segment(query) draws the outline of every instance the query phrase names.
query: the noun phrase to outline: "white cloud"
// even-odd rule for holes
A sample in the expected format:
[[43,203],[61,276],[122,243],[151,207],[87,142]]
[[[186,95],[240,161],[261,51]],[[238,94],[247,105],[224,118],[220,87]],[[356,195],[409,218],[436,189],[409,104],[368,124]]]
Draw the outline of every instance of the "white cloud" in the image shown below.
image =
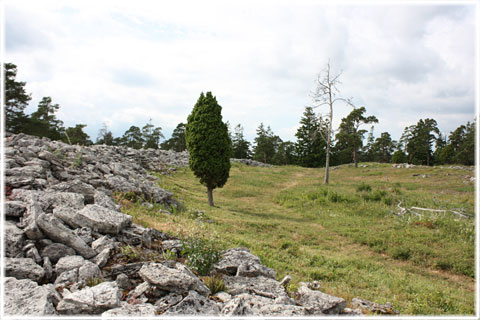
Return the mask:
[[[104,121],[118,137],[131,125],[143,126],[151,116],[155,124],[162,127],[167,138],[178,122],[185,121],[201,91],[212,91],[222,106],[224,118],[234,125],[241,122],[248,139],[253,140],[256,128],[262,121],[285,140],[292,140],[304,107],[310,103],[309,92],[313,89],[315,76],[322,69],[329,58],[335,70],[343,69],[341,91],[380,120],[374,132],[390,131],[393,138],[398,138],[406,123],[414,124],[422,117],[436,118],[443,131],[450,131],[474,118],[474,67],[475,6],[417,5],[323,5],[312,2],[284,2],[280,4],[249,2],[141,2],[121,1],[83,2],[47,1],[19,1],[6,2],[6,60],[18,64],[18,79],[27,82],[27,88],[33,95],[31,113],[42,96],[50,96],[61,105],[60,118],[69,126],[79,123],[88,123],[87,131],[93,139]],[[350,111],[349,107],[339,105],[335,112],[334,126]]]

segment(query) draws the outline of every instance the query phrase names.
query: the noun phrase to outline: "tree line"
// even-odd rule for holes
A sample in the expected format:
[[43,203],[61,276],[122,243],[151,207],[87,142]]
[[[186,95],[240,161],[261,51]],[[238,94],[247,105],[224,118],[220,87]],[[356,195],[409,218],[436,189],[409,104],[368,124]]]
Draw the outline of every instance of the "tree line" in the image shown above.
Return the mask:
[[[297,165],[305,167],[325,167],[328,154],[328,165],[352,163],[356,166],[358,162],[410,163],[423,165],[446,164],[475,165],[475,121],[460,126],[447,136],[442,135],[435,120],[430,118],[419,119],[417,123],[406,128],[398,141],[393,140],[388,132],[383,132],[375,139],[373,125],[368,131],[365,127],[379,121],[374,115],[366,115],[366,107],[354,107],[349,100],[334,97],[333,99],[343,100],[353,107],[351,112],[343,119],[335,132],[332,128],[333,108],[326,119],[314,113],[315,106],[306,107],[300,119],[300,125],[295,135],[296,141],[284,141],[262,122],[256,130],[256,136],[252,144],[245,138],[243,127],[238,123],[232,130],[228,123],[228,132],[232,145],[232,157],[254,160],[275,165]],[[52,97],[43,97],[39,103],[37,110],[30,115],[25,115],[24,110],[32,98],[26,93],[25,82],[16,81],[17,67],[11,63],[4,63],[5,99],[4,106],[6,131],[17,133],[24,133],[80,145],[102,144],[116,146],[126,146],[137,149],[148,148],[183,151],[187,148],[185,136],[186,123],[179,123],[168,140],[164,138],[161,127],[155,127],[151,120],[142,127],[132,126],[120,137],[114,137],[105,123],[100,130],[94,143],[83,130],[87,124],[80,124],[66,128],[56,115],[60,106],[52,102]],[[318,80],[318,97],[335,88],[338,77],[331,77],[328,67],[326,77]],[[332,105],[336,100],[320,100],[319,105],[326,104]]]

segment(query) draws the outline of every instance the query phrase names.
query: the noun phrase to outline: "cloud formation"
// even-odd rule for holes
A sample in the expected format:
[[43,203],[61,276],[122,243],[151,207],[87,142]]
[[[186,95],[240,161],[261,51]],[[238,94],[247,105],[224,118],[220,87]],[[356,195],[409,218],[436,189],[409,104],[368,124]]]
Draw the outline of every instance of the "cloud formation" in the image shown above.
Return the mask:
[[[18,0],[5,3],[5,60],[18,65],[18,80],[27,81],[27,90],[33,94],[32,104],[27,111],[32,113],[43,96],[51,96],[61,107],[59,116],[69,127],[81,122],[89,126],[85,129],[94,140],[104,121],[117,137],[132,125],[143,126],[151,117],[155,126],[161,126],[167,139],[178,123],[186,120],[201,91],[212,91],[223,108],[223,115],[233,126],[241,122],[248,139],[253,140],[256,128],[262,121],[284,140],[295,140],[294,134],[305,106],[311,104],[310,93],[314,88],[314,79],[329,60],[335,72],[342,72],[340,90],[345,97],[352,97],[356,104],[365,106],[368,114],[376,115],[380,122],[375,127],[375,135],[387,130],[397,140],[405,127],[427,117],[436,119],[441,130],[446,134],[475,117],[475,5],[451,5],[429,3],[421,5],[338,5],[309,2],[282,2],[275,4],[268,2],[147,2],[115,1],[87,2],[44,1],[40,2]],[[334,126],[338,125],[352,108],[339,105],[335,110]],[[319,107],[318,112],[327,113]]]

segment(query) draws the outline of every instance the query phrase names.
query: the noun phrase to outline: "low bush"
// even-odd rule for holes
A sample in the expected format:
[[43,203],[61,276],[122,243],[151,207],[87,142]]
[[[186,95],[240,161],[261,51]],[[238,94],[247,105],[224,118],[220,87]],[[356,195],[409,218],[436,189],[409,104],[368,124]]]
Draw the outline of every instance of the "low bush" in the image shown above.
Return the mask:
[[206,239],[198,238],[188,238],[183,240],[182,255],[186,256],[187,265],[195,271],[200,275],[208,275],[213,265],[219,260],[221,252],[218,246],[215,242]]

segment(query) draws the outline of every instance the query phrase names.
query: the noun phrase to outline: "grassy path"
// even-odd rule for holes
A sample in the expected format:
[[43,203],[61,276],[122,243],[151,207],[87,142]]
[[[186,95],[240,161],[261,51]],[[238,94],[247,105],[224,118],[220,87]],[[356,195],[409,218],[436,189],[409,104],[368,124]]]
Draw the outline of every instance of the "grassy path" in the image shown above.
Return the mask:
[[[458,184],[442,179],[443,187],[435,186],[440,192],[428,192],[420,197],[418,188],[427,188],[427,181],[417,182],[409,171],[407,175],[389,168],[352,170],[346,167],[333,170],[331,184],[327,189],[323,185],[323,170],[292,167],[255,168],[234,164],[226,187],[214,191],[216,207],[212,208],[207,205],[205,190],[188,169],[181,169],[173,176],[161,177],[163,186],[173,192],[185,205],[186,210],[170,216],[157,214],[134,205],[128,212],[134,216],[136,222],[152,226],[181,235],[199,234],[209,238],[215,238],[225,247],[244,246],[260,257],[263,263],[276,270],[278,280],[287,274],[292,276],[291,290],[295,290],[300,281],[318,280],[322,282],[324,292],[343,297],[349,302],[354,296],[381,303],[390,302],[403,314],[472,314],[474,310],[474,297],[475,283],[468,270],[452,263],[450,268],[438,268],[437,261],[449,262],[451,252],[466,251],[464,255],[454,257],[467,267],[473,246],[468,239],[449,234],[458,230],[445,219],[438,222],[438,227],[430,229],[411,221],[404,221],[389,213],[398,199],[412,203],[432,206],[431,202],[440,203],[455,194],[455,206],[462,206],[469,210],[473,205],[471,190],[462,183]],[[364,193],[356,192],[360,181],[370,183],[372,190]],[[390,201],[382,191],[392,189]],[[378,201],[370,200],[376,192],[381,195]],[[437,172],[428,171],[434,178]]]

